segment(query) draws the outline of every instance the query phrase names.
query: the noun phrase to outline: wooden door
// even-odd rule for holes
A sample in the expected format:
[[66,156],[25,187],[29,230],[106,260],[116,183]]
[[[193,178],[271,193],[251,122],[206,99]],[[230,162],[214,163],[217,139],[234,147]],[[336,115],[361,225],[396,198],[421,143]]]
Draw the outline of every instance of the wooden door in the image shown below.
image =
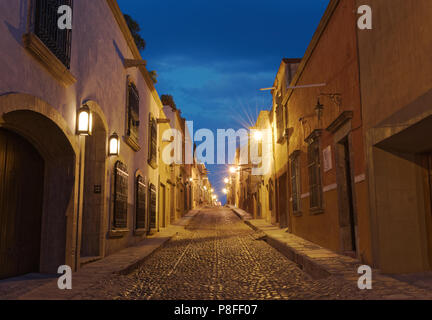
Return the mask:
[[426,202],[427,200],[426,207],[427,207],[426,214],[427,214],[426,219],[426,225],[428,240],[429,267],[432,271],[432,153],[427,153],[425,159],[426,160],[427,176],[425,190],[427,190],[427,194],[425,194]]
[[350,151],[348,139],[346,138],[336,145],[337,159],[338,166],[337,168],[340,179],[338,185],[339,203],[340,209],[339,220],[341,236],[341,251],[347,255],[356,256],[357,244],[356,227],[357,223],[354,210],[353,187],[351,170],[352,166],[350,158]]
[[44,161],[32,145],[20,136],[4,129],[0,129],[0,279],[39,271],[40,259],[41,225],[43,195]]
[[161,184],[160,183],[159,198],[159,209],[161,225],[159,226],[165,228],[166,226],[166,190],[165,185]]

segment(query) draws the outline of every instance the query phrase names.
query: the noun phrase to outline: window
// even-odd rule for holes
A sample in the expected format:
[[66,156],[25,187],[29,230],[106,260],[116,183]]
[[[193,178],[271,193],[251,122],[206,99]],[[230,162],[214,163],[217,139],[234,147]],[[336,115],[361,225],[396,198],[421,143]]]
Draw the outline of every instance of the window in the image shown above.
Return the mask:
[[307,138],[308,146],[308,166],[309,178],[310,200],[310,208],[312,213],[318,213],[322,211],[322,189],[321,174],[320,151],[320,136],[321,130],[316,130]]
[[277,138],[277,142],[281,142],[283,140],[284,136],[284,131],[285,127],[284,125],[283,106],[279,104],[278,104],[276,108],[276,117],[277,123],[276,121]]
[[118,161],[115,165],[114,174],[114,204],[113,227],[115,229],[127,229],[127,209],[128,187],[128,177],[127,168],[122,162]]
[[149,217],[149,228],[156,228],[156,212],[157,214],[156,207],[157,203],[156,196],[156,188],[152,183],[149,188]]
[[268,194],[269,198],[268,200],[269,202],[269,210],[272,211],[273,209],[273,201],[274,189],[273,182],[270,178],[269,182],[268,187],[269,185],[269,196]]
[[139,128],[140,124],[139,115],[139,107],[140,99],[138,91],[134,83],[128,81],[127,107],[127,115],[128,119],[127,124],[127,137],[126,142],[136,151],[140,151],[139,142]]
[[149,163],[151,167],[155,169],[157,166],[157,123],[155,118],[151,115],[149,117],[149,150],[148,163]]
[[147,206],[146,195],[146,188],[147,188],[144,180],[142,176],[138,176],[136,180],[136,229],[146,229],[146,214],[147,210],[146,204]]
[[36,0],[34,3],[34,20],[33,31],[36,35],[53,54],[70,70],[71,46],[71,37],[72,35],[71,30],[58,28],[58,18],[59,20],[58,8],[62,5],[67,5],[72,7],[73,1],[71,0]]
[[301,151],[298,150],[294,151],[290,158],[291,162],[291,181],[292,205],[293,213],[296,214],[300,213],[301,209],[301,188],[300,183],[301,179],[300,174],[300,152]]

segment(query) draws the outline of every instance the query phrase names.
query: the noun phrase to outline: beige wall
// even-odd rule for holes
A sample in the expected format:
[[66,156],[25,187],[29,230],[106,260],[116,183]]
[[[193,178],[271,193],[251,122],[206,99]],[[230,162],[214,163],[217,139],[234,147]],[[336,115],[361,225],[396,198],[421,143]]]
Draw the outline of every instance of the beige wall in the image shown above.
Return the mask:
[[[37,97],[56,111],[55,117],[65,125],[58,128],[67,136],[72,134],[72,143],[80,146],[80,139],[76,134],[76,111],[85,102],[91,100],[98,109],[98,115],[107,128],[106,137],[100,141],[106,145],[98,150],[106,150],[107,137],[116,131],[122,139],[120,157],[111,157],[106,159],[107,177],[104,187],[105,197],[105,211],[101,237],[105,238],[106,242],[103,254],[109,254],[140,240],[144,236],[135,236],[133,232],[135,188],[134,184],[135,170],[141,170],[149,182],[158,187],[158,170],[152,169],[147,165],[148,146],[148,113],[153,113],[157,117],[162,106],[152,85],[149,85],[148,76],[142,67],[125,69],[123,65],[123,58],[136,58],[137,49],[130,47],[110,8],[109,4],[116,6],[116,1],[89,1],[79,0],[74,2],[74,18],[71,63],[70,71],[78,81],[74,84],[64,87],[32,56],[23,48],[22,37],[27,31],[27,12],[26,1],[12,1],[0,0],[0,20],[4,22],[0,26],[0,45],[2,49],[0,63],[0,96],[11,92],[24,93],[32,97]],[[113,170],[115,162],[120,159],[127,165],[129,173],[128,202],[128,231],[123,237],[117,238],[105,237],[109,230],[112,217]],[[136,152],[123,142],[126,129],[126,83],[128,75],[134,81],[140,94],[140,151]],[[72,211],[69,215],[76,225],[78,204],[72,205],[79,200],[77,187],[70,198]],[[66,255],[73,255],[75,237],[73,228],[67,227],[70,239]],[[0,108],[0,116],[6,111],[7,106],[2,104]],[[84,141],[81,141],[81,148],[85,151]],[[59,184],[58,189],[60,193],[62,188]]]
[[420,160],[419,154],[432,149],[425,137],[430,136],[430,129],[422,129],[422,125],[416,127],[416,131],[406,130],[432,114],[432,62],[430,55],[432,48],[432,2],[428,0],[388,0],[374,1],[357,1],[357,5],[369,4],[372,9],[373,15],[373,30],[358,30],[362,105],[365,134],[366,153],[372,227],[372,240],[374,244],[374,263],[385,272],[397,273],[428,270],[432,267],[428,262],[431,256],[431,247],[427,240],[431,231],[428,207],[430,199],[423,184],[426,169]]

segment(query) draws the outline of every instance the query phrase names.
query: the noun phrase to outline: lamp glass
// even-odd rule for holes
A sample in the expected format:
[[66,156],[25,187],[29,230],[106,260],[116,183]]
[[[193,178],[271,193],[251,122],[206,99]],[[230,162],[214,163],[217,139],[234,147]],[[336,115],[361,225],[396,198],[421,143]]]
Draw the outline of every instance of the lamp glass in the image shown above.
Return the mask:
[[115,134],[114,134],[110,137],[109,146],[109,154],[112,155],[118,155],[120,151],[120,141],[117,135]]
[[88,107],[84,107],[79,110],[78,119],[78,134],[83,135],[90,135],[92,131],[92,115]]
[[260,131],[255,131],[254,133],[254,137],[255,141],[262,141],[263,137],[263,133]]

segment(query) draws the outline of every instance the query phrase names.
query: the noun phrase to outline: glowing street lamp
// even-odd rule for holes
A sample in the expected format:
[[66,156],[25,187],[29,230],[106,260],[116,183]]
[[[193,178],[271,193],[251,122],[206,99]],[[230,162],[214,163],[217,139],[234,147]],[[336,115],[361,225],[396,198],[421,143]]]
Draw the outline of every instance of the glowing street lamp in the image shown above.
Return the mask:
[[192,182],[193,180],[192,176],[191,178],[190,176],[189,181]]
[[228,184],[229,183],[229,179],[227,178],[225,178],[224,181],[225,184]]
[[119,155],[120,151],[120,140],[117,134],[115,133],[113,133],[110,138],[109,141],[109,156],[115,156]]
[[92,131],[92,114],[88,106],[84,104],[79,110],[77,114],[77,134],[84,136],[86,136],[91,135]]
[[261,141],[262,141],[263,137],[263,133],[260,131],[255,131],[254,134],[254,140],[258,142]]
[[225,188],[221,191],[225,194],[229,193],[227,192],[229,191]]
[[229,172],[230,170],[230,173],[234,174],[232,173],[236,173],[237,170],[236,167],[232,167],[234,166],[230,167]]

